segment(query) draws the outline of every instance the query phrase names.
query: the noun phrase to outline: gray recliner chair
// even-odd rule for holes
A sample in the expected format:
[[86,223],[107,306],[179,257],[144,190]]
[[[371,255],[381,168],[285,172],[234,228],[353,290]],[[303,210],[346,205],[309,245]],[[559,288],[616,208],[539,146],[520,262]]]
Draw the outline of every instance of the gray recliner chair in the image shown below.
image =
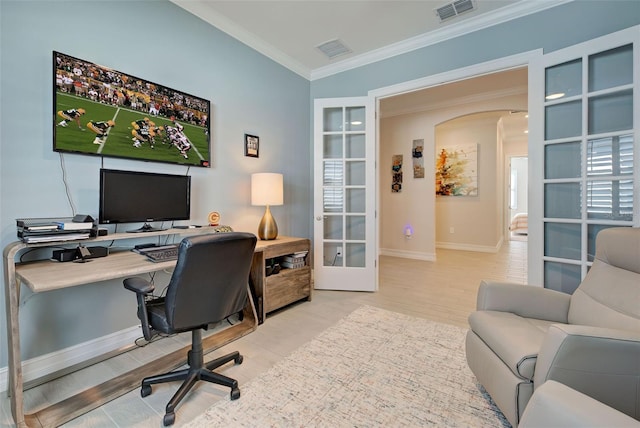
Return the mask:
[[549,379],[541,387],[536,387],[534,393],[526,407],[518,428],[549,428],[553,427],[572,428],[640,428],[640,421],[632,418],[627,415],[565,385]]
[[466,338],[466,354],[469,367],[511,424],[517,426],[534,389],[548,380],[556,380],[605,404],[635,419],[640,420],[640,228],[607,228],[598,234],[596,240],[596,257],[587,275],[573,295],[533,286],[482,281],[478,292],[477,310],[469,316],[470,329]]

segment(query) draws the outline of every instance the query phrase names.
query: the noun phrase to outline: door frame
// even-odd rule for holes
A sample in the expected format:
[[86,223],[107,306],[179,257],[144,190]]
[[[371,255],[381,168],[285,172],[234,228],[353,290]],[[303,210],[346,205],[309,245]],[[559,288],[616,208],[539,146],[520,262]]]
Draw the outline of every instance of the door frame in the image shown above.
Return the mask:
[[[414,91],[442,85],[516,68],[528,67],[528,111],[532,112],[536,106],[536,99],[530,95],[534,93],[539,93],[542,83],[533,75],[531,64],[539,61],[543,54],[542,48],[529,51],[441,73],[368,91],[368,96],[374,99],[376,118],[375,125],[376,165],[380,166],[380,116],[379,112],[380,100]],[[376,167],[376,253],[380,254],[380,170]],[[528,266],[533,265],[533,257],[539,255],[532,250],[532,245],[542,245],[541,237],[531,240],[531,233],[527,242],[528,250]],[[527,269],[528,283],[542,286],[541,278],[532,274],[531,269]],[[531,141],[536,141],[530,130],[528,138],[528,152],[531,152]],[[529,207],[533,206],[531,201],[542,196],[529,194]],[[529,168],[528,182],[532,182],[531,172],[535,168]],[[530,117],[529,129],[532,129],[532,120],[542,120]],[[530,224],[536,219],[530,212],[529,217]],[[530,166],[532,163],[531,156],[528,154]],[[435,223],[434,225],[433,236],[435,236]],[[540,221],[543,217],[537,217]],[[540,240],[539,244],[536,240]]]
[[[505,156],[505,172],[504,170],[505,177],[504,195],[503,216],[505,220],[504,227],[505,241],[510,241],[511,237],[510,224],[511,220],[510,197],[510,193],[511,181],[510,177],[511,171],[511,163],[514,158],[527,158],[527,164],[529,164],[528,155],[527,153],[523,154],[512,153]],[[528,178],[527,175],[527,191],[529,187]],[[506,178],[509,177],[508,180]]]

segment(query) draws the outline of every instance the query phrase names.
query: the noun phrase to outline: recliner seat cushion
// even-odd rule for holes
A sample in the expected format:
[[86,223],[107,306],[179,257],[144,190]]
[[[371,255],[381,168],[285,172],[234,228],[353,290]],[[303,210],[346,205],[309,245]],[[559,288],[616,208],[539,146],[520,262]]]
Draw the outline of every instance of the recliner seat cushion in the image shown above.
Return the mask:
[[469,316],[469,323],[471,328],[504,363],[517,376],[532,382],[537,356],[546,332],[550,326],[556,322],[521,317],[512,313],[495,311],[476,311]]

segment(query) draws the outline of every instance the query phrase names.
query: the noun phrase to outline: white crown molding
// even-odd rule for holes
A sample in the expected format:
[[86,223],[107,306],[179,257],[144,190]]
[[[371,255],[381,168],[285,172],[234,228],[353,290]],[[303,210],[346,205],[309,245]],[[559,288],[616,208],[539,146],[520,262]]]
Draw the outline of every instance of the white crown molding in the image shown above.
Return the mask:
[[184,0],[169,0],[174,4],[198,17],[253,49],[308,80],[313,81],[415,50],[511,20],[571,2],[576,0],[537,0],[533,1],[525,0],[488,13],[467,19],[453,25],[396,43],[322,67],[311,70],[295,59],[208,7],[204,1]]
[[430,32],[369,52],[344,60],[334,64],[318,68],[311,71],[311,81],[327,77],[342,72],[386,59],[431,45],[505,22],[570,2],[576,0],[537,0],[535,1],[522,1],[495,11],[471,18],[454,25]]

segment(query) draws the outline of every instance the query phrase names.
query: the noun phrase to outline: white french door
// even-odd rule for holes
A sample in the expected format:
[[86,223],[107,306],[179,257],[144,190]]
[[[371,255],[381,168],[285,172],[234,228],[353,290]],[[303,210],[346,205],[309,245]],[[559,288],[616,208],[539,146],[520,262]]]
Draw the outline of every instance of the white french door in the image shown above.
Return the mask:
[[352,98],[316,99],[314,105],[314,288],[319,289],[362,291],[377,291],[377,258],[375,204],[376,189],[375,174],[375,106],[371,98],[367,97]]
[[602,229],[618,226],[640,226],[640,96],[638,92],[640,71],[640,27],[636,26],[622,31],[544,55],[535,70],[541,83],[536,93],[530,93],[530,97],[538,97],[536,116],[540,124],[534,140],[530,141],[530,152],[539,161],[537,167],[538,200],[533,205],[541,208],[537,227],[541,238],[536,250],[536,265],[529,268],[537,270],[545,287],[572,294],[586,274],[594,259],[596,234]]

